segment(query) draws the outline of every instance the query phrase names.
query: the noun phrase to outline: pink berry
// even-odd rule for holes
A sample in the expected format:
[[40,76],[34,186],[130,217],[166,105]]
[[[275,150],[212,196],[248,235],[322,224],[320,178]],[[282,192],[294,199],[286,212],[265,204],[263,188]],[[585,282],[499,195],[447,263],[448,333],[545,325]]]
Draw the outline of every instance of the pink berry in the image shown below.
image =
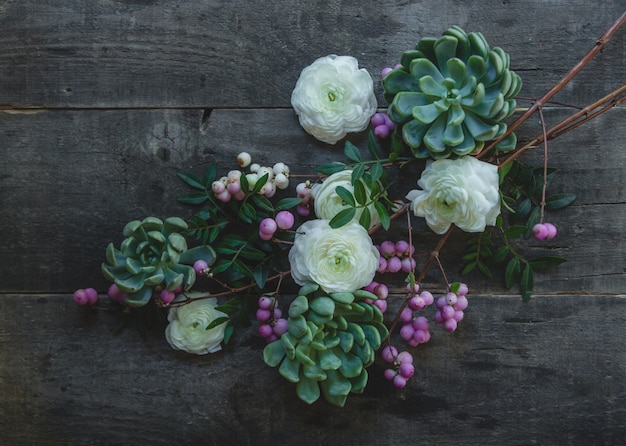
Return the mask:
[[439,323],[443,323],[444,322],[441,311],[439,310],[437,310],[434,314],[434,318],[435,322]]
[[388,263],[386,258],[382,256],[380,256],[379,259],[379,266],[377,270],[377,272],[382,273],[387,272],[388,267]]
[[404,256],[408,255],[409,247],[410,246],[408,242],[404,240],[401,240],[395,243],[395,251],[398,255],[403,256]]
[[456,320],[452,318],[453,319],[449,319],[444,322],[444,327],[447,331],[452,332],[454,332],[457,328],[457,322]]
[[172,302],[175,298],[175,293],[172,291],[166,290],[162,290],[159,296],[161,300],[164,304],[168,304]]
[[457,301],[455,305],[454,306],[455,310],[459,310],[460,311],[465,310],[468,306],[468,300],[465,296],[461,296],[457,298]]
[[281,318],[275,320],[275,322],[273,328],[273,333],[277,336],[281,336],[288,331],[288,323],[287,319]]
[[107,292],[107,294],[111,300],[120,304],[123,305],[125,304],[125,298],[127,294],[119,289],[119,288],[116,284],[112,284],[109,288]]
[[390,363],[395,361],[396,358],[398,354],[398,350],[393,346],[391,345],[387,345],[382,349],[381,353],[383,360]]
[[410,257],[406,257],[401,260],[401,267],[402,271],[408,273],[414,270],[416,266],[416,263],[414,259]]
[[429,323],[428,319],[422,316],[416,317],[413,323],[413,327],[417,330],[428,331],[429,327]]
[[409,292],[411,292],[414,294],[418,293],[420,288],[419,284],[415,283],[414,283],[412,288],[410,283],[409,282],[406,286],[406,290]]
[[282,316],[282,311],[276,306],[275,305],[272,316],[275,319],[280,319]]
[[460,297],[463,296],[464,296],[469,292],[467,284],[463,283],[459,283],[459,288],[456,294]]
[[460,310],[456,310],[458,311],[455,311],[455,315],[453,317],[454,320],[458,322],[460,322],[464,317],[464,312]]
[[401,260],[398,257],[394,256],[388,259],[387,264],[387,269],[388,271],[393,273],[397,272],[401,270],[402,266]]
[[404,388],[406,385],[407,380],[403,377],[400,375],[396,375],[393,379],[393,383],[394,387],[399,388]]
[[266,234],[260,231],[259,232],[259,237],[263,240],[267,241],[272,240],[273,236],[273,234]]
[[274,219],[270,218],[265,218],[260,222],[259,229],[260,233],[262,233],[268,235],[272,235],[276,232],[277,228],[278,228],[277,223]]
[[388,305],[386,300],[377,300],[373,302],[373,305],[377,307],[381,312],[381,313],[385,313],[387,311]]
[[98,299],[98,295],[97,291],[93,288],[87,288],[84,290],[87,296],[88,302],[90,304],[94,304],[96,303]]
[[404,363],[399,366],[398,371],[399,375],[406,379],[410,379],[414,374],[414,368],[413,364],[408,363]]
[[411,309],[405,307],[402,311],[400,315],[400,320],[404,323],[408,323],[412,321],[413,317],[413,313]]
[[397,356],[396,361],[401,364],[406,363],[412,364],[413,362],[413,356],[407,351],[401,351]]
[[256,317],[258,321],[264,322],[268,321],[271,317],[271,314],[269,310],[259,309],[256,312]]
[[373,281],[371,282],[363,289],[371,293],[375,293],[374,292],[379,283],[375,281]]
[[73,297],[74,302],[79,305],[84,306],[88,304],[89,300],[87,294],[84,289],[79,289],[74,292]]
[[400,331],[400,336],[406,341],[410,340],[413,336],[415,331],[412,326],[413,325],[407,324],[402,327]]
[[265,296],[261,296],[258,300],[258,304],[259,308],[265,310],[269,310],[274,300],[272,297]]
[[375,113],[372,117],[370,123],[375,127],[377,127],[384,124],[385,122],[384,117],[384,113]]
[[232,197],[228,190],[224,190],[224,191],[218,194],[216,194],[216,198],[220,201],[222,202],[226,202],[230,201],[231,197]]
[[441,309],[441,314],[444,321],[446,321],[453,318],[455,313],[454,307],[447,305]]
[[548,229],[544,224],[540,223],[539,223],[534,226],[532,230],[534,238],[537,240],[545,240],[548,236]]
[[415,330],[413,338],[418,344],[421,344],[426,343],[428,338],[430,337],[427,338],[427,333],[429,332],[422,330]]
[[294,215],[288,211],[281,211],[277,213],[275,220],[278,228],[285,230],[291,229],[294,225],[295,219]]
[[414,311],[418,311],[422,310],[425,306],[425,303],[423,299],[419,296],[413,296],[409,301],[408,306]]
[[214,181],[212,184],[212,190],[216,195],[222,193],[226,188],[225,184],[221,181]]
[[240,180],[237,180],[233,182],[229,182],[226,188],[230,194],[234,195],[241,191],[241,185],[239,181]]
[[200,259],[196,261],[195,260],[193,267],[196,274],[201,275],[205,275],[208,270],[208,263],[204,260]]
[[397,372],[395,370],[391,369],[385,369],[383,373],[384,376],[387,380],[392,381],[395,377],[397,374]]
[[310,212],[310,208],[307,206],[302,205],[298,205],[296,209],[299,216],[305,217],[309,216]]
[[375,287],[374,292],[374,294],[380,299],[385,300],[388,296],[389,292],[388,287],[384,284],[379,284]]
[[378,126],[374,128],[374,134],[379,138],[383,139],[388,137],[390,133],[390,128],[383,124]]
[[278,335],[277,337],[274,333],[267,338],[266,337],[266,341],[268,344],[276,341],[277,339],[278,341]]
[[544,223],[545,228],[546,226],[547,232],[547,239],[549,240],[554,238],[557,234],[557,229],[553,224],[549,223]]
[[296,187],[296,193],[299,197],[303,198],[309,195],[310,189],[307,185],[306,183],[299,183]]
[[457,300],[457,295],[454,293],[450,292],[446,294],[445,299],[447,305],[452,305],[456,304]]
[[432,294],[428,291],[422,291],[422,293],[420,293],[420,298],[421,296],[424,301],[426,306],[430,305],[434,302],[434,298]]
[[268,324],[262,324],[261,326],[260,324],[258,331],[260,335],[264,338],[268,338],[269,337],[273,334],[273,330],[271,326]]
[[395,243],[394,243],[390,241],[385,241],[381,243],[380,248],[380,253],[385,256],[393,256],[395,253]]
[[384,77],[390,72],[394,69],[390,67],[386,67],[381,70],[381,76]]
[[437,299],[436,303],[436,307],[441,310],[441,309],[447,305],[447,303],[445,299],[445,297],[441,297]]

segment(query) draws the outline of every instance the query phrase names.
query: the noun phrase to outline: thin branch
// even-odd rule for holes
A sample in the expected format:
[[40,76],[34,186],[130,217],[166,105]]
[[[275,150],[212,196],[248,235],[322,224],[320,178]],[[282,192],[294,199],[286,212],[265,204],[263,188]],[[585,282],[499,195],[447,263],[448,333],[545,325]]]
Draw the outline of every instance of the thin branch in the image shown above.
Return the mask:
[[547,103],[551,98],[568,84],[596,55],[603,50],[607,43],[615,34],[626,21],[626,10],[605,32],[596,42],[594,47],[551,89],[539,99],[530,106],[526,112],[510,125],[505,133],[500,137],[489,144],[476,158],[480,158],[490,151],[495,145],[504,139],[520,126],[524,122],[536,111]]

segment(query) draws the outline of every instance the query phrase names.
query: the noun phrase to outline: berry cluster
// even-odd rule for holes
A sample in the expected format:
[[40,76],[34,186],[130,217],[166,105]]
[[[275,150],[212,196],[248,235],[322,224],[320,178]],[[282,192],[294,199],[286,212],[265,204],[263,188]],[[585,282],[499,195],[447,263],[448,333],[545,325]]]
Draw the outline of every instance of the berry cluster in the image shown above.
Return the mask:
[[[267,175],[267,180],[257,193],[268,198],[273,197],[278,189],[286,189],[289,184],[289,167],[281,162],[277,163],[272,167],[261,166],[255,163],[251,165],[251,158],[250,154],[246,152],[242,152],[237,157],[237,161],[240,167],[244,168],[249,167],[249,173],[245,173],[239,170],[231,170],[227,175],[213,182],[211,187],[214,194],[217,199],[223,202],[228,202],[233,198],[239,201],[243,200],[246,196],[246,194],[254,190],[257,181]],[[241,189],[241,176],[244,176],[248,185],[248,192]]]
[[273,236],[278,229],[287,230],[293,227],[295,220],[294,215],[288,211],[281,211],[276,214],[275,218],[271,218],[269,217],[262,220],[259,225],[259,235],[262,240],[271,240]]
[[455,332],[458,323],[464,318],[464,311],[468,305],[468,301],[466,295],[468,291],[467,285],[463,283],[456,285],[454,290],[449,290],[446,295],[437,299],[436,304],[438,309],[435,313],[434,318],[437,323],[443,324],[445,329],[450,332]]
[[[430,340],[429,323],[428,319],[422,316],[416,316],[414,313],[422,310],[434,302],[434,296],[428,291],[423,291],[418,295],[419,285],[415,284],[413,290],[413,296],[409,298],[408,305],[402,311],[400,315],[400,320],[403,324],[400,333],[401,337],[412,347],[426,343]],[[407,285],[407,288],[410,292],[410,285]]]
[[384,370],[384,375],[387,380],[392,381],[394,386],[397,388],[404,388],[407,382],[414,374],[413,357],[409,352],[405,351],[399,352],[393,345],[387,345],[382,350],[382,358],[388,363],[392,364],[393,368],[388,368]]
[[533,236],[536,240],[549,240],[554,238],[557,234],[557,228],[553,224],[549,223],[539,223],[534,226],[532,230]]
[[382,312],[380,313],[385,313],[387,309],[387,299],[389,292],[388,287],[384,284],[373,281],[363,289],[377,296],[378,300],[369,299],[365,299],[366,303],[375,305]]
[[296,186],[296,191],[297,197],[302,199],[302,202],[296,207],[297,211],[300,216],[305,217],[309,216],[310,212],[310,206],[312,201],[310,196],[311,184],[308,180],[306,182],[300,183]]
[[395,127],[395,123],[393,123],[386,113],[379,113],[374,114],[370,120],[371,124],[374,128],[374,134],[379,138],[383,139],[388,137],[391,132]]
[[416,263],[413,256],[415,250],[413,246],[406,241],[402,240],[397,242],[385,241],[376,246],[380,254],[378,273],[384,273],[389,272],[394,273],[401,270],[406,273],[408,273],[416,268]]
[[268,344],[275,341],[288,331],[288,320],[282,317],[282,313],[278,306],[278,302],[274,297],[268,296],[261,296],[258,300],[258,309],[256,312],[256,319],[261,322],[258,332],[265,339]]
[[98,299],[98,295],[97,291],[93,288],[88,288],[84,289],[79,289],[74,292],[73,297],[74,302],[79,305],[83,306],[88,305],[92,305],[96,303]]

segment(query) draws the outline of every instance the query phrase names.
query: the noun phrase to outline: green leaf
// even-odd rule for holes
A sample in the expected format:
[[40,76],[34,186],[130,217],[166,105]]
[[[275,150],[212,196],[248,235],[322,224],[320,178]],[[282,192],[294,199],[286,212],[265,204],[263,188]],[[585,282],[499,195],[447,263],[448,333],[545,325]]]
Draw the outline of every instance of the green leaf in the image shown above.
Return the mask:
[[185,204],[199,204],[203,203],[208,200],[207,194],[203,192],[195,192],[180,197],[179,196],[178,201]]
[[361,164],[354,168],[351,174],[351,182],[353,185],[359,181],[364,175],[366,170],[365,165]]
[[270,200],[268,200],[265,196],[257,194],[252,197],[252,202],[260,208],[269,212],[274,212],[274,209]]
[[505,287],[509,290],[513,285],[513,283],[519,280],[521,270],[519,258],[515,257],[509,261],[505,270]]
[[267,280],[269,276],[269,268],[264,264],[260,264],[255,267],[253,271],[254,279],[257,285],[261,289],[263,289]]
[[255,185],[252,191],[251,192],[256,194],[257,193],[258,193],[267,182],[269,178],[269,173],[266,173],[256,181]]
[[239,219],[240,219],[245,222],[251,224],[256,218],[256,211],[253,206],[249,203],[243,203],[239,211],[238,215]]
[[373,131],[369,130],[371,131],[368,133],[368,137],[367,146],[368,150],[374,159],[380,159],[379,151],[379,146]]
[[499,184],[502,184],[506,178],[506,177],[511,170],[512,166],[513,168],[513,164],[514,163],[510,162],[503,165],[500,165],[499,168],[498,172],[499,178]]
[[470,272],[474,270],[477,265],[477,260],[466,265],[463,269],[461,273],[462,276],[470,273]]
[[533,270],[540,271],[545,271],[557,266],[567,261],[567,259],[562,257],[554,256],[543,256],[532,259],[528,261]]
[[220,317],[215,319],[206,327],[205,331],[206,330],[209,330],[225,323],[229,321],[231,319],[228,317]]
[[181,254],[179,261],[181,263],[189,265],[193,265],[197,260],[205,260],[210,267],[214,263],[216,254],[214,248],[204,245],[206,246],[198,246],[190,249]]
[[263,357],[264,361],[268,366],[273,367],[277,366],[285,356],[285,352],[282,341],[278,340],[271,343],[266,346],[263,351]]
[[391,222],[389,214],[384,204],[379,201],[374,202],[374,206],[378,214],[381,224],[382,227],[386,230],[388,230],[390,226]]
[[349,141],[346,141],[344,148],[344,153],[347,158],[351,160],[356,162],[360,162],[361,161],[361,157],[359,149],[353,144]]
[[279,200],[276,205],[275,210],[277,212],[283,210],[287,210],[295,207],[302,203],[302,199],[300,198],[285,198],[280,200]]
[[519,219],[520,218],[524,218],[530,212],[531,208],[531,203],[529,199],[524,199],[523,201],[518,204],[515,208],[515,211]]
[[335,190],[336,194],[348,205],[354,207],[356,204],[354,196],[344,187],[342,186],[337,186]]
[[364,228],[369,230],[371,223],[371,214],[369,208],[365,207],[362,212],[360,217],[359,218],[359,224],[364,227]]
[[496,251],[490,258],[489,260],[494,263],[499,263],[503,262],[508,255],[511,249],[507,246],[500,246]]
[[356,208],[346,208],[337,213],[329,222],[330,227],[334,229],[341,227],[347,224],[354,219],[356,212]]
[[296,393],[299,398],[303,401],[308,404],[312,404],[319,399],[321,394],[319,386],[317,381],[305,377],[301,377],[300,381],[296,384]]
[[487,276],[486,277],[491,279],[493,276],[491,272],[486,264],[480,261],[476,263],[476,265],[483,275]]
[[384,169],[381,163],[374,163],[370,168],[370,174],[373,181],[375,181],[379,180],[382,176],[384,172]]
[[329,163],[321,165],[316,168],[316,171],[321,174],[327,175],[331,175],[340,171],[345,170],[346,165],[344,163],[338,162],[331,162],[333,163]]
[[526,264],[524,268],[521,276],[520,283],[521,292],[524,302],[529,300],[533,290],[534,280],[533,270],[530,264]]
[[125,297],[125,301],[129,306],[134,307],[140,307],[146,305],[152,297],[153,287],[145,287],[135,293],[130,294]]
[[204,185],[206,189],[209,189],[214,181],[216,180],[217,176],[217,164],[212,164],[210,165],[209,165],[204,174],[203,179]]
[[368,199],[367,192],[364,184],[363,181],[359,180],[354,183],[354,196],[359,204],[359,205],[363,206],[367,203]]
[[528,228],[526,227],[528,226],[520,225],[515,225],[517,226],[512,226],[508,228],[503,231],[504,235],[509,238],[516,238],[520,236],[525,233]]
[[177,175],[180,179],[190,186],[194,188],[199,189],[204,191],[205,187],[203,184],[201,179],[196,175],[192,173],[184,172],[178,172]]
[[546,198],[546,209],[553,210],[559,209],[564,207],[572,203],[576,199],[576,195],[568,193],[561,193],[559,194],[553,194]]

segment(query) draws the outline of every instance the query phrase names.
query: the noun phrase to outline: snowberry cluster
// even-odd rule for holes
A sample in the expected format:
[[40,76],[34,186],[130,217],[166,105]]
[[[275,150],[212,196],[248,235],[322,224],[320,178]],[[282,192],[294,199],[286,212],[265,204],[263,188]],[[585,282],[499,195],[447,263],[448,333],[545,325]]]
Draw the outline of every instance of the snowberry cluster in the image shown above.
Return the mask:
[[385,241],[376,246],[380,254],[378,272],[383,273],[390,272],[394,273],[401,270],[406,273],[407,273],[415,269],[416,263],[413,257],[414,251],[414,247],[406,241],[402,240],[397,242]]
[[296,191],[297,197],[302,199],[302,202],[298,205],[296,209],[299,215],[303,217],[309,216],[310,212],[310,205],[312,201],[310,195],[311,186],[311,182],[307,180],[306,182],[300,183],[296,186]]
[[79,289],[74,292],[73,297],[74,302],[79,305],[83,306],[88,305],[92,305],[96,303],[98,299],[98,295],[97,291],[93,288],[87,288],[83,289]]
[[274,297],[268,296],[261,296],[258,300],[258,309],[256,312],[256,319],[261,322],[258,330],[260,335],[269,343],[276,341],[279,338],[288,330],[288,320],[282,317],[282,313],[278,306],[278,302]]
[[399,352],[393,345],[388,345],[383,348],[381,353],[384,361],[391,364],[393,368],[388,368],[384,370],[384,375],[387,380],[392,381],[394,386],[397,388],[401,388],[405,387],[407,382],[414,374],[413,357],[409,352],[405,351]]
[[534,225],[532,230],[534,238],[541,241],[544,240],[549,240],[554,238],[557,234],[557,228],[553,224],[549,223],[539,223]]
[[376,295],[378,299],[376,300],[369,299],[365,299],[365,302],[376,306],[380,309],[381,313],[385,313],[387,309],[387,299],[389,292],[388,287],[384,284],[373,281],[363,289],[367,291]]
[[468,305],[468,300],[466,296],[468,289],[467,284],[461,283],[455,286],[455,290],[449,290],[446,295],[437,299],[436,304],[438,309],[435,313],[434,318],[437,323],[443,324],[445,329],[450,332],[455,332],[458,323],[464,318],[464,311]]
[[293,227],[295,220],[294,215],[288,211],[279,211],[274,218],[269,217],[262,220],[259,225],[259,235],[262,240],[271,240],[273,236],[278,229],[287,230]]
[[393,123],[386,113],[375,113],[370,120],[371,124],[374,128],[374,134],[379,138],[383,139],[388,137],[391,132],[395,127],[395,123]]
[[[429,323],[428,319],[422,316],[416,316],[415,313],[422,310],[434,302],[434,296],[428,291],[423,291],[418,295],[419,285],[415,284],[412,291],[413,296],[409,298],[408,305],[402,311],[400,315],[400,320],[403,325],[399,332],[401,336],[409,345],[414,347],[420,344],[426,343],[430,340]],[[407,285],[407,289],[411,291],[410,285]]]
[[[249,173],[242,172],[241,170],[231,170],[227,175],[213,182],[211,187],[214,194],[217,199],[223,202],[228,202],[233,198],[239,201],[243,200],[247,194],[254,189],[256,184],[259,179],[267,175],[267,181],[260,189],[258,193],[268,198],[273,197],[278,189],[286,189],[289,184],[289,167],[281,162],[277,163],[272,167],[261,166],[255,163],[251,164],[251,158],[250,154],[246,152],[242,152],[237,157],[237,161],[240,167],[244,168],[249,167]],[[248,185],[248,192],[241,189],[241,178],[244,174]]]

